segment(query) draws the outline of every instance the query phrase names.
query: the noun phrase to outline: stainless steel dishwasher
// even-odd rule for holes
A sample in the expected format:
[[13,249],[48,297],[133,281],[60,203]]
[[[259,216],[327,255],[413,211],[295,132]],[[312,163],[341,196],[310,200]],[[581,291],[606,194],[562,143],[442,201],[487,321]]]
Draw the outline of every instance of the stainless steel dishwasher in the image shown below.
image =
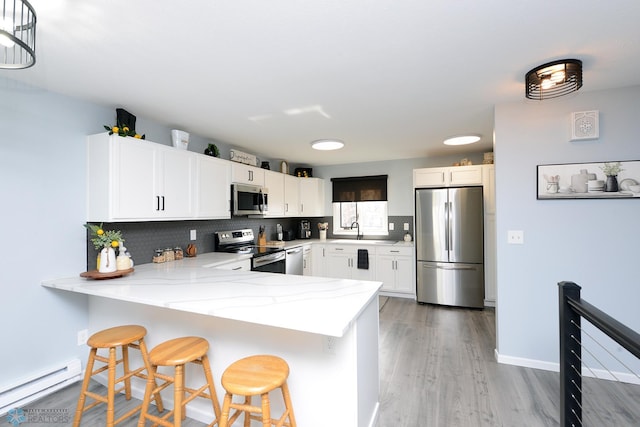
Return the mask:
[[291,248],[286,250],[286,259],[285,266],[286,274],[303,275],[303,246]]

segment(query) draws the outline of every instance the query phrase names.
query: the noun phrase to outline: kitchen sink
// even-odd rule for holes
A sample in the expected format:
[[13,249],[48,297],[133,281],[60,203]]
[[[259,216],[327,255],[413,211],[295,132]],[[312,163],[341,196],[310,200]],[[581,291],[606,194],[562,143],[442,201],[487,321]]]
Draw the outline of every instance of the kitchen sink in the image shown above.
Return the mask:
[[397,242],[393,240],[360,240],[342,239],[330,240],[329,243],[340,244],[364,245],[387,244],[391,245]]

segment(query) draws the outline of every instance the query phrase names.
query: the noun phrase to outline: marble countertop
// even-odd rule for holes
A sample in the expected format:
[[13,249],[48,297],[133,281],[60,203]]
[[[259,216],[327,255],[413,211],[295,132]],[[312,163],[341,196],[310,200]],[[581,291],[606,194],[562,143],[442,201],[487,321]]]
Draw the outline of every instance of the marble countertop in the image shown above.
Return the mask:
[[363,281],[243,271],[233,271],[211,268],[247,257],[240,255],[213,252],[162,264],[146,264],[135,266],[135,271],[124,277],[106,280],[92,280],[79,277],[72,277],[43,281],[42,286],[78,293],[161,307],[188,312],[336,337],[342,337],[365,307],[375,299],[382,282]]

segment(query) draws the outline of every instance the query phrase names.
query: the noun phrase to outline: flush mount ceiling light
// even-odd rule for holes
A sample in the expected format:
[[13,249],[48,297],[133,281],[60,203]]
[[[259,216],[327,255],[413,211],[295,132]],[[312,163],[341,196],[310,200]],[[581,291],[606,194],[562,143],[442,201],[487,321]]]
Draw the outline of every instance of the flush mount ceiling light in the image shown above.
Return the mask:
[[344,143],[342,141],[334,139],[320,139],[312,142],[311,145],[313,149],[327,151],[340,149],[344,147]]
[[574,92],[581,88],[583,83],[582,66],[582,61],[575,59],[566,59],[547,63],[533,69],[526,74],[526,97],[530,99],[540,100],[559,97]]
[[36,14],[34,10],[27,0],[2,0],[0,6],[0,68],[5,69],[22,69],[32,67],[35,63]]
[[459,136],[456,136],[448,138],[444,142],[445,145],[464,145],[471,144],[477,142],[481,139],[479,135],[463,135]]

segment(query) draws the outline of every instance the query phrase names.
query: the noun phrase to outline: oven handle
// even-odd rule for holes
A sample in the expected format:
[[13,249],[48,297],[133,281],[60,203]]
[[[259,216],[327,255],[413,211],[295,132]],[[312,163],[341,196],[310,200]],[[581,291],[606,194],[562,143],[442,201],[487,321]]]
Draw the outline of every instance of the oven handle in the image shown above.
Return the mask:
[[286,256],[284,251],[280,251],[275,253],[267,255],[263,255],[258,257],[254,257],[253,261],[254,267],[258,267],[273,263],[280,261],[284,261]]

